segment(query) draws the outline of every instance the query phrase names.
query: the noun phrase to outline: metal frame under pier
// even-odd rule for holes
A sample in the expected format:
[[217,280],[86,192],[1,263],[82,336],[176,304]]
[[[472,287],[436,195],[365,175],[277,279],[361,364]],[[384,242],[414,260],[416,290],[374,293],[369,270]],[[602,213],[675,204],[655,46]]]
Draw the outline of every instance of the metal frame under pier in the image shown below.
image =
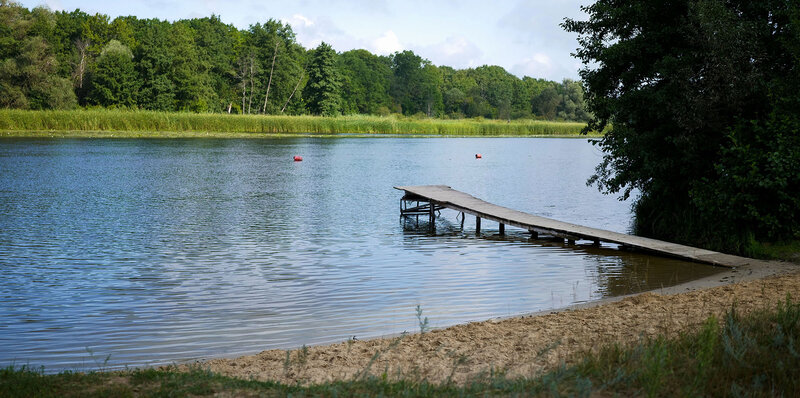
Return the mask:
[[[435,221],[437,216],[445,207],[428,198],[412,194],[405,194],[400,201],[400,211],[401,217],[415,217],[417,222],[419,221],[419,216],[421,215],[429,217],[429,224],[431,229],[435,229]],[[410,203],[414,203],[415,204],[409,208]]]

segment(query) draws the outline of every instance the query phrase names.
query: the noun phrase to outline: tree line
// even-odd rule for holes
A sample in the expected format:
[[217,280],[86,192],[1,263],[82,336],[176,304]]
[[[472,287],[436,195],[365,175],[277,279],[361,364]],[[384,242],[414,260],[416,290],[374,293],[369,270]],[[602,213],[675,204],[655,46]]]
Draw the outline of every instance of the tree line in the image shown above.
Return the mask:
[[590,116],[585,110],[581,83],[569,79],[559,82],[525,77],[521,79],[498,66],[458,69],[435,65],[411,51],[398,52],[388,56],[375,55],[365,50],[354,50],[338,53],[325,42],[313,49],[306,49],[298,43],[290,25],[272,19],[241,29],[222,22],[218,15],[172,22],[126,16],[111,19],[103,14],[90,15],[80,10],[55,12],[43,7],[28,9],[8,0],[0,1],[0,106],[21,109],[69,109],[77,106],[245,114],[314,114],[318,115],[398,113],[431,117],[515,119],[522,118],[586,121]]

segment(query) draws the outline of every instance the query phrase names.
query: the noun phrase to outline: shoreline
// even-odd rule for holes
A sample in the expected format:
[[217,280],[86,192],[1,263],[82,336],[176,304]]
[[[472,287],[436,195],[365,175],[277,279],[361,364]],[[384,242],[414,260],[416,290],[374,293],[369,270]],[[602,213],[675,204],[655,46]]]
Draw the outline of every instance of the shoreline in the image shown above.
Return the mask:
[[402,133],[386,133],[382,132],[368,133],[278,133],[244,132],[213,132],[191,131],[155,131],[151,132],[135,131],[82,130],[0,130],[0,140],[7,139],[47,138],[62,139],[202,139],[206,138],[223,139],[265,139],[288,138],[323,138],[327,139],[348,138],[488,138],[548,138],[571,139],[594,139],[601,138],[603,134],[563,134],[559,133],[549,134],[508,134],[486,135],[452,134]]
[[422,333],[381,337],[285,350],[275,349],[238,357],[216,358],[160,367],[169,370],[187,371],[198,368],[226,376],[264,381],[275,381],[286,384],[311,384],[350,380],[368,375],[397,380],[423,380],[434,383],[454,382],[461,385],[498,371],[510,378],[534,376],[564,363],[573,363],[583,355],[607,344],[627,345],[645,337],[672,336],[698,328],[711,314],[719,318],[734,305],[737,311],[746,312],[767,307],[791,294],[795,296],[800,292],[800,265],[795,263],[754,260],[751,265],[730,269],[711,276],[669,287],[629,295],[607,298],[557,309],[455,325]]

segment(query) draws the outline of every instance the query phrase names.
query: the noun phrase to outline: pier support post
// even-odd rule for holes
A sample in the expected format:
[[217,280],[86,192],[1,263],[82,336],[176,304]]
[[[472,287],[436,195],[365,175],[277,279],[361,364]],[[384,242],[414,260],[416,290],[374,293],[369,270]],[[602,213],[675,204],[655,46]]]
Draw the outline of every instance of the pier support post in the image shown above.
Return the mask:
[[435,217],[436,219],[435,210],[435,203],[431,200],[429,203],[429,226],[431,230],[435,230]]
[[570,245],[574,245],[575,244],[575,240],[573,239],[567,239],[567,243]]
[[461,212],[461,229],[463,230],[464,227],[465,213]]
[[505,235],[505,225],[502,223],[500,223],[499,226],[499,235]]
[[529,232],[531,235],[531,239],[538,239],[539,236],[537,231],[531,230],[529,230]]
[[481,218],[476,216],[476,235],[479,234],[480,234],[481,222]]

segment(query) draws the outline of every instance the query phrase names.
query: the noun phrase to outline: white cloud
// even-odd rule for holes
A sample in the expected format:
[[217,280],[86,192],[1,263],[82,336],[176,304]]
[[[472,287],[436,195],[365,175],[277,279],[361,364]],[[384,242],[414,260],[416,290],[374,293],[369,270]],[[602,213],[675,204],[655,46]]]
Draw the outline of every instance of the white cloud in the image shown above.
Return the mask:
[[513,44],[513,48],[526,49],[522,54],[533,54],[522,59],[512,61],[514,66],[509,71],[519,76],[528,76],[553,80],[560,80],[564,78],[578,78],[579,63],[570,55],[578,46],[575,34],[566,31],[559,26],[566,18],[585,19],[585,14],[580,10],[580,6],[588,4],[590,0],[575,0],[561,1],[551,1],[547,7],[543,7],[539,4],[528,1],[519,1],[497,21],[497,29],[504,33],[508,41]]
[[453,67],[458,69],[478,66],[483,64],[483,53],[479,47],[473,42],[462,36],[452,36],[447,38],[442,42],[427,46],[420,46],[419,51],[420,55],[430,60],[437,65],[444,65]]
[[379,37],[371,41],[370,46],[370,50],[375,53],[381,55],[388,55],[403,50],[404,48],[396,34],[393,31],[389,30]]
[[280,19],[281,21],[290,25],[296,34],[297,39],[300,44],[309,49],[317,47],[323,41],[331,45],[338,50],[342,45],[351,41],[351,38],[343,31],[336,26],[334,22],[327,18],[323,17],[315,19],[307,17],[298,13],[289,18]]
[[313,26],[314,22],[301,14],[294,14],[290,20],[289,21],[292,25],[294,27],[301,27],[299,26],[306,27]]
[[300,14],[295,14],[290,18],[284,18],[280,20],[290,25],[295,33],[299,43],[309,49],[317,47],[323,41],[331,45],[337,51],[342,52],[354,49],[367,49],[374,53],[382,55],[388,55],[401,50],[405,48],[394,31],[388,30],[379,36],[372,39],[366,38],[357,38],[341,29],[328,17],[313,18]]
[[[580,5],[572,1],[554,1],[546,7],[527,1],[522,1],[516,5],[498,21],[497,27],[510,33],[510,39],[517,43],[549,47],[571,46],[575,44],[575,35],[564,30],[560,25],[567,18],[583,19],[585,14],[579,9]],[[586,3],[586,0],[579,0],[579,3]]]
[[554,76],[555,68],[551,57],[543,53],[536,53],[531,56],[524,58],[520,63],[516,64],[511,68],[511,72],[519,76],[529,76],[539,78],[558,79],[558,77]]
[[60,11],[64,10],[63,7],[61,0],[47,0],[42,3],[48,7],[51,11]]

